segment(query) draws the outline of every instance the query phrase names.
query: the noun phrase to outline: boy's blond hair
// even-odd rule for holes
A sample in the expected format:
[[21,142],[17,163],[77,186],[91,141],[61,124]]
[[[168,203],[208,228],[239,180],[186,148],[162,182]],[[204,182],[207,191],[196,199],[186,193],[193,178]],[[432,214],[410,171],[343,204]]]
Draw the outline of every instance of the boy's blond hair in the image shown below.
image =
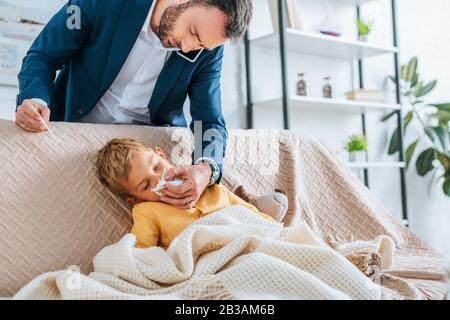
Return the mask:
[[114,192],[123,196],[128,194],[123,185],[123,181],[127,181],[130,171],[130,162],[132,157],[136,151],[144,151],[153,150],[151,147],[136,140],[132,139],[113,139],[106,144],[102,149],[98,151],[95,163],[100,181],[107,187]]

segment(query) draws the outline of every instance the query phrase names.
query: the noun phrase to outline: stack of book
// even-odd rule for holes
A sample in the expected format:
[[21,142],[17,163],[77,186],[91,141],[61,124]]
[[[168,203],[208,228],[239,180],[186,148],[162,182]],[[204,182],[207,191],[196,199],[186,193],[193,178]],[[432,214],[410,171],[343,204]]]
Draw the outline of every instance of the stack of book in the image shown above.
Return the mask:
[[353,90],[346,93],[347,100],[358,101],[382,102],[386,101],[385,100],[385,96],[383,92],[379,90]]

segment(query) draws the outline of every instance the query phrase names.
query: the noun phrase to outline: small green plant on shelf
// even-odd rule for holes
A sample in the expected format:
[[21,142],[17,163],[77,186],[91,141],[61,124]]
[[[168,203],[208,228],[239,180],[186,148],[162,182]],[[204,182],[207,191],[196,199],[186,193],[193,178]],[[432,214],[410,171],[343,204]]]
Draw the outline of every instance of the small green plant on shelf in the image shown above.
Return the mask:
[[367,41],[367,37],[372,31],[373,26],[373,22],[366,22],[364,21],[360,18],[359,17],[357,21],[358,29],[358,33],[359,39],[363,41]]
[[347,141],[345,145],[344,149],[348,151],[349,155],[349,159],[351,162],[355,162],[364,161],[364,156],[367,149],[368,144],[367,143],[367,139],[365,135],[361,135],[355,134],[351,136],[350,136]]
[[348,152],[365,151],[367,150],[367,140],[365,136],[366,135],[362,135],[354,134],[348,138],[345,148]]
[[[433,172],[433,178],[431,179],[430,188],[436,181],[442,181],[442,190],[447,197],[450,197],[450,133],[449,129],[450,113],[450,103],[431,104],[423,101],[424,97],[434,90],[438,82],[436,79],[427,83],[421,79],[418,70],[418,60],[416,56],[410,60],[408,64],[401,66],[401,78],[400,82],[402,94],[408,101],[410,109],[403,118],[403,136],[410,132],[406,129],[414,122],[418,124],[421,130],[420,136],[414,138],[413,142],[408,146],[405,152],[406,163],[406,167],[409,168],[413,156],[418,148],[420,141],[427,145],[426,149],[421,151],[418,156],[415,165],[417,173],[422,177],[426,176],[429,172]],[[397,128],[393,133],[389,145],[388,154],[393,155],[399,151],[399,129]],[[400,111],[395,111],[388,114],[382,118],[383,123],[397,114],[401,115]],[[395,82],[395,78],[391,75],[390,79]]]

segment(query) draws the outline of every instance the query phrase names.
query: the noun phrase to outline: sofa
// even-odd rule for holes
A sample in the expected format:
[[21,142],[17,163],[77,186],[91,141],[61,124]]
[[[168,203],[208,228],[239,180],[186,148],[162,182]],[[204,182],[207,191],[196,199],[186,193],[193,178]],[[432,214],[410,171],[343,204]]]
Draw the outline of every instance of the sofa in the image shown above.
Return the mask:
[[[96,153],[109,139],[121,137],[135,138],[152,146],[159,146],[171,155],[171,159],[176,165],[190,164],[193,139],[191,132],[184,128],[154,128],[145,126],[103,125],[68,123],[52,123],[50,132],[36,134],[24,132],[11,121],[0,119],[0,297],[10,297],[28,282],[42,273],[59,270],[76,265],[87,275],[92,269],[92,258],[104,247],[116,242],[129,232],[132,222],[129,205],[100,184],[96,175],[94,161]],[[396,245],[395,268],[383,272],[381,283],[384,289],[399,299],[443,299],[447,289],[443,278],[449,262],[428,246],[388,212],[381,203],[344,164],[339,161],[322,142],[310,136],[283,130],[231,130],[222,183],[232,190],[242,186],[251,193],[257,195],[279,188],[288,193],[289,209],[284,221],[286,227],[305,221],[317,236],[326,239],[331,235],[334,239],[355,239],[368,240],[382,234],[391,237]]]

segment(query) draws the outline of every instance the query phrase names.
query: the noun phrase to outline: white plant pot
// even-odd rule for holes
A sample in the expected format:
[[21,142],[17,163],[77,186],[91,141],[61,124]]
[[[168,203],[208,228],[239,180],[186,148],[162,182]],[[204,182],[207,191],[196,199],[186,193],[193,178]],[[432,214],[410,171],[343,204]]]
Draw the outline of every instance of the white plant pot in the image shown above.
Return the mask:
[[349,161],[352,162],[360,163],[361,162],[366,162],[366,152],[364,151],[356,151],[354,152],[349,152]]
[[367,42],[368,40],[368,35],[363,35],[365,36],[358,36],[358,40],[363,42]]

